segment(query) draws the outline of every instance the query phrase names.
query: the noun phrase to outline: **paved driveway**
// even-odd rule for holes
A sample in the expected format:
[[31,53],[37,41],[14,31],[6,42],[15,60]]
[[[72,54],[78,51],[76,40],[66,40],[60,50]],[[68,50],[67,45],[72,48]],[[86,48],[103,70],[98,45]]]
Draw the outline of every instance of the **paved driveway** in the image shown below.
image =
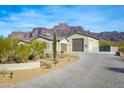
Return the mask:
[[55,71],[53,71],[44,75],[38,77],[31,80],[26,81],[22,83],[11,87],[19,87],[38,88],[53,88],[51,87],[58,88],[83,88],[88,87],[92,88],[97,87],[124,87],[124,62],[123,62],[117,57],[113,55],[109,54],[94,54],[80,53],[76,53],[80,56],[80,60],[78,60],[78,61],[65,66]]

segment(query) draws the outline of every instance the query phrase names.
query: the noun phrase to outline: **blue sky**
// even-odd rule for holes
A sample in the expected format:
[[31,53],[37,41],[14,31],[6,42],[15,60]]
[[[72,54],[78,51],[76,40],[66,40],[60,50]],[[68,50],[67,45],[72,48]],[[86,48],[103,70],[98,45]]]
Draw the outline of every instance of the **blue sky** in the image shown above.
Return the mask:
[[0,35],[6,36],[13,31],[20,30],[26,31],[30,31],[35,27],[46,27],[51,28],[59,23],[67,23],[72,26],[76,26],[79,25],[84,27],[84,29],[89,30],[92,32],[111,31],[116,31],[123,32],[124,30],[124,6],[33,6],[29,5],[25,6],[11,6],[13,5],[7,6],[1,5],[0,8]]

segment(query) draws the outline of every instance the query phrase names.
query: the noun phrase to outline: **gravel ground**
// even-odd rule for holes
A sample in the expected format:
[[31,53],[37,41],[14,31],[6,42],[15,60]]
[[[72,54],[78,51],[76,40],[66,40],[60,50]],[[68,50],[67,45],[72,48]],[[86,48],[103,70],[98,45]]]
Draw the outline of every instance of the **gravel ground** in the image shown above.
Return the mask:
[[106,88],[113,87],[111,88],[120,87],[124,87],[124,62],[121,61],[120,58],[115,56],[111,54],[94,54],[82,53],[78,53],[76,54],[80,56],[80,58],[78,61],[65,66],[59,69],[48,73],[40,76],[31,80],[29,80],[17,85],[11,86],[9,87],[22,88]]

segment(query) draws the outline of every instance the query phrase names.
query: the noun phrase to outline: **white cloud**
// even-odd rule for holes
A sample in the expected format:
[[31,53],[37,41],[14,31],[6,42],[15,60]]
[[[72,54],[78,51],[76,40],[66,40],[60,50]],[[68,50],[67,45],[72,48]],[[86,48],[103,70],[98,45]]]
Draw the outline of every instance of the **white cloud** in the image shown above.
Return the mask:
[[[10,13],[9,16],[2,18],[2,20],[0,22],[1,31],[7,31],[22,30],[32,30],[33,27],[52,27],[57,24],[61,22],[65,22],[70,24],[71,25],[80,25],[87,29],[87,30],[99,32],[100,31],[107,31],[113,30],[123,29],[124,22],[123,24],[124,18],[109,19],[111,18],[111,16],[107,16],[106,11],[97,10],[92,9],[92,7],[88,7],[86,6],[82,8],[83,7],[78,6],[74,7],[70,7],[54,6],[49,6],[43,9],[43,10],[39,8],[40,9],[23,9],[23,11],[16,13]],[[4,11],[3,13],[5,13]],[[121,21],[123,22],[120,22]]]

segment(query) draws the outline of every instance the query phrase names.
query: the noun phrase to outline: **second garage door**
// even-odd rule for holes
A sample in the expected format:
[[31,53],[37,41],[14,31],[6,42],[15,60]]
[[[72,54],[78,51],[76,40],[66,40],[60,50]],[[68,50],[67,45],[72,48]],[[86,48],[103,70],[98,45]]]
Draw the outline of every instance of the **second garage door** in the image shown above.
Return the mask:
[[82,38],[78,38],[80,39],[72,39],[72,51],[83,51],[84,49],[84,39]]

